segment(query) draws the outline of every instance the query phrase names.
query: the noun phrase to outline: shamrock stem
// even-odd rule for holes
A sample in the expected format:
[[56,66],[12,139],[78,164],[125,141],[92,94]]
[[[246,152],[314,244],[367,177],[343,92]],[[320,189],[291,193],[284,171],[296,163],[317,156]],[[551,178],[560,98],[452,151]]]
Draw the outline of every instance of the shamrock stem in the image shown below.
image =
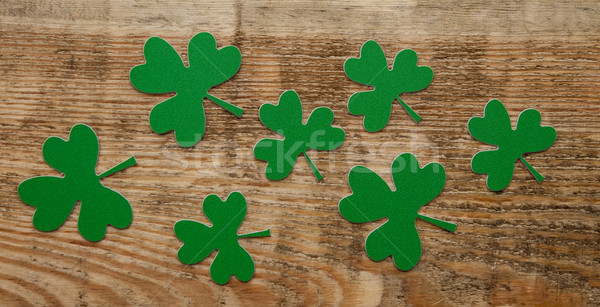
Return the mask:
[[244,110],[236,106],[229,103],[209,94],[207,94],[207,98],[214,102],[228,111],[238,117],[238,118],[242,116]]
[[306,157],[307,161],[309,164],[318,182],[319,181],[323,179],[323,177],[320,173],[316,166],[313,163],[309,157],[306,152],[303,152],[305,157]]
[[399,97],[397,97],[398,101],[416,123],[418,123],[421,119],[421,117],[411,108]]
[[546,178],[542,175],[530,164],[522,157],[520,157],[521,162],[527,167],[530,172],[531,172],[538,182],[541,182]]
[[417,217],[427,222],[437,226],[445,230],[452,232],[454,232],[456,228],[456,224],[440,220],[426,216],[417,213]]
[[130,158],[124,161],[105,172],[97,176],[100,179],[113,174],[124,169],[134,165],[137,163],[134,156],[131,156]]
[[270,229],[269,229],[261,231],[252,233],[251,233],[240,235],[238,235],[238,238],[242,238],[259,237],[263,237],[270,236]]

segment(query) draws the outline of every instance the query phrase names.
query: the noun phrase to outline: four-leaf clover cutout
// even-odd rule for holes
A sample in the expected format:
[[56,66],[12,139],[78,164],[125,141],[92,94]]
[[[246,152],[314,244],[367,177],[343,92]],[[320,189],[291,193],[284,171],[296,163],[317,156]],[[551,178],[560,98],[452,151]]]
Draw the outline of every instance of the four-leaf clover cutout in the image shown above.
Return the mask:
[[299,155],[303,153],[318,181],[323,178],[318,169],[313,163],[306,152],[308,149],[323,150],[331,150],[337,148],[344,142],[345,132],[340,128],[332,127],[334,116],[333,111],[326,107],[316,108],[309,117],[306,123],[303,123],[302,106],[300,99],[295,91],[289,89],[280,96],[278,105],[266,104],[262,105],[259,111],[259,116],[264,125],[273,131],[285,137],[283,140],[273,139],[262,139],[254,146],[254,154],[257,159],[269,162],[265,171],[268,180],[280,180],[289,175]]
[[429,163],[421,169],[415,156],[409,153],[405,153],[398,156],[392,164],[391,171],[395,190],[391,190],[387,183],[373,171],[363,166],[355,166],[350,171],[348,181],[353,193],[339,201],[339,213],[347,220],[354,223],[362,223],[371,222],[387,218],[386,222],[370,233],[366,240],[365,248],[368,256],[375,261],[380,261],[391,256],[397,268],[401,270],[409,270],[415,266],[421,256],[421,244],[415,223],[416,217],[449,231],[454,232],[456,225],[419,214],[418,210],[437,196],[443,189],[445,182],[445,171],[442,165],[438,163]]
[[103,239],[108,225],[122,229],[126,228],[132,223],[132,210],[128,200],[117,192],[104,186],[99,180],[105,177],[136,164],[134,156],[98,176],[95,169],[97,163],[99,146],[97,136],[89,126],[82,124],[78,124],[71,129],[69,140],[66,141],[58,137],[51,137],[46,140],[43,146],[43,156],[48,165],[63,173],[65,177],[44,176],[36,177],[25,180],[18,186],[18,193],[23,202],[36,208],[32,223],[39,231],[52,231],[57,229],[66,221],[77,202],[82,202],[78,221],[78,230],[85,239],[95,242]]
[[134,87],[142,92],[154,94],[175,92],[176,95],[160,103],[153,108],[150,114],[149,120],[152,130],[157,133],[162,134],[174,130],[176,141],[181,147],[189,147],[195,145],[203,136],[205,129],[205,118],[203,102],[206,97],[240,118],[244,110],[207,93],[209,89],[229,79],[238,71],[241,64],[241,54],[238,48],[234,46],[227,46],[217,50],[215,38],[209,33],[204,32],[196,35],[190,41],[188,47],[189,67],[185,66],[181,58],[172,46],[159,37],[151,37],[144,46],[145,64],[135,66],[130,72],[130,80]]
[[379,44],[372,40],[364,43],[361,49],[360,58],[349,58],[344,65],[344,69],[347,76],[352,80],[363,85],[372,86],[374,90],[358,92],[352,95],[348,102],[348,109],[351,114],[364,116],[364,128],[370,132],[375,132],[384,128],[387,124],[391,115],[392,104],[396,99],[408,113],[415,122],[419,122],[422,118],[399,97],[402,93],[420,91],[427,87],[433,80],[433,70],[426,66],[417,66],[417,53],[410,49],[404,49],[396,55],[392,69],[390,70],[384,53]]
[[512,129],[509,115],[503,104],[495,99],[488,102],[485,108],[484,117],[472,117],[468,123],[468,130],[474,138],[482,142],[499,146],[496,150],[478,152],[472,157],[471,167],[474,172],[480,174],[488,174],[487,181],[488,188],[493,191],[498,191],[507,187],[512,179],[516,160],[521,160],[539,182],[545,178],[524,159],[523,154],[543,151],[552,146],[556,139],[556,130],[549,126],[541,126],[541,115],[536,109],[528,109],[522,112],[519,116],[516,128]]
[[178,221],[174,226],[174,230],[176,237],[184,243],[177,252],[180,261],[187,264],[195,264],[209,256],[215,250],[219,251],[210,266],[210,273],[213,280],[219,284],[226,284],[233,274],[242,282],[247,282],[253,277],[255,265],[253,260],[249,253],[239,244],[238,239],[243,238],[270,236],[270,230],[240,235],[237,232],[246,214],[247,206],[244,196],[239,192],[232,192],[224,202],[216,195],[212,194],[206,197],[203,203],[203,212],[212,223],[210,227],[202,223],[191,220]]

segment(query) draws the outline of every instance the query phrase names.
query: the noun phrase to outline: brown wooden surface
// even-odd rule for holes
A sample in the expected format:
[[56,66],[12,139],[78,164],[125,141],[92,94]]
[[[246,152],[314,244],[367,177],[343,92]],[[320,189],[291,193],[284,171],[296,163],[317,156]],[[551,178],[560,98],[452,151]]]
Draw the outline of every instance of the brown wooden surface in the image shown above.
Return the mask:
[[[0,0],[0,301],[2,305],[230,305],[425,305],[448,306],[473,305],[596,305],[600,300],[600,98],[600,6],[597,1],[429,2],[404,1],[384,3],[359,1],[281,2],[274,1],[240,2],[218,1],[161,3],[140,1]],[[87,123],[97,132],[100,142],[99,173],[134,154],[139,164],[102,181],[130,199],[134,213],[133,225],[125,230],[109,229],[106,239],[96,244],[85,241],[76,230],[76,210],[57,232],[41,233],[31,223],[34,208],[21,203],[16,192],[18,184],[29,177],[59,174],[44,163],[40,147],[48,136],[66,137],[74,123]],[[149,95],[136,91],[127,79],[130,68],[143,62],[142,46],[149,36],[161,36],[186,55],[187,40],[202,30],[214,33],[219,46],[234,44],[243,52],[242,68],[233,79],[211,90],[212,94],[245,109],[244,116],[239,120],[213,103],[206,102],[206,135],[195,148],[178,148],[172,134],[154,135],[147,124],[150,108],[170,95]],[[346,177],[351,167],[360,163],[375,170],[391,183],[388,166],[402,152],[413,152],[422,164],[439,160],[447,170],[447,183],[441,195],[421,209],[421,213],[459,224],[455,235],[418,220],[424,255],[411,272],[397,271],[389,258],[381,262],[371,262],[364,251],[364,238],[381,223],[351,224],[339,216],[337,202],[350,192]],[[255,278],[244,284],[233,278],[225,287],[211,281],[208,270],[214,255],[194,266],[183,265],[175,258],[180,243],[171,229],[177,220],[190,218],[207,223],[200,207],[205,196],[214,193],[223,197],[236,189],[245,194],[250,209],[239,233],[271,228],[273,237],[242,240],[256,262]],[[345,106],[351,93],[366,89],[346,78],[342,66],[346,58],[358,56],[360,45],[369,38],[380,42],[390,62],[397,51],[410,47],[419,53],[419,63],[434,69],[434,82],[425,90],[402,98],[424,118],[416,125],[396,103],[388,127],[377,133],[364,132],[361,118],[349,115]],[[343,146],[334,151],[309,153],[326,179],[317,184],[305,160],[300,158],[289,178],[274,183],[264,177],[265,162],[254,159],[251,148],[261,138],[275,136],[257,119],[260,104],[276,102],[281,92],[295,88],[305,105],[305,116],[317,106],[329,106],[335,113],[335,125],[343,127],[348,135]],[[496,194],[485,187],[485,176],[472,173],[469,160],[476,152],[490,147],[471,138],[465,125],[471,116],[481,116],[485,103],[495,97],[506,105],[514,123],[521,110],[534,107],[542,113],[542,124],[554,126],[558,134],[556,144],[545,152],[528,155],[528,161],[547,178],[539,185],[522,164],[518,163],[510,187]]]

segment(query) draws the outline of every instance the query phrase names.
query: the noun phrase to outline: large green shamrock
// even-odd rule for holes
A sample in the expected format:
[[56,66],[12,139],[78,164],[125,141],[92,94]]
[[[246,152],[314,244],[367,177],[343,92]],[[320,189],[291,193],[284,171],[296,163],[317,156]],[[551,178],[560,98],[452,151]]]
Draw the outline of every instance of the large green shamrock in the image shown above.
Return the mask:
[[65,177],[44,176],[36,177],[25,180],[18,186],[18,193],[23,202],[36,208],[32,223],[39,231],[52,231],[58,229],[66,220],[72,211],[77,201],[82,202],[78,221],[78,228],[81,234],[86,239],[94,242],[103,240],[108,224],[121,229],[128,227],[132,221],[132,210],[130,204],[122,195],[100,183],[100,179],[136,164],[134,156],[98,176],[95,169],[98,157],[98,140],[96,134],[89,126],[82,124],[77,124],[71,130],[68,142],[56,136],[48,138],[43,145],[43,156],[48,165],[63,173]]
[[189,67],[185,66],[181,58],[171,45],[159,37],[151,37],[144,46],[145,64],[135,66],[130,73],[130,79],[134,87],[139,91],[152,94],[176,92],[176,95],[156,105],[151,111],[149,120],[152,130],[157,133],[162,134],[174,130],[177,143],[183,147],[189,147],[195,145],[203,136],[205,129],[205,117],[203,105],[204,98],[208,98],[236,116],[241,117],[243,110],[207,93],[209,89],[231,78],[238,70],[241,64],[241,52],[234,46],[227,46],[217,50],[215,38],[208,32],[196,34],[190,41],[188,47]]
[[333,111],[326,107],[319,107],[314,110],[305,124],[303,124],[302,105],[297,93],[289,89],[280,96],[278,105],[263,104],[259,111],[259,116],[264,125],[273,131],[285,137],[283,140],[271,139],[262,139],[254,146],[254,154],[256,158],[268,162],[265,172],[268,179],[273,180],[280,180],[289,175],[299,155],[303,153],[318,181],[323,178],[319,171],[306,153],[307,149],[324,150],[331,150],[340,146],[345,138],[345,133],[341,128],[331,127],[334,117]]
[[373,261],[380,261],[391,255],[397,268],[401,270],[409,270],[415,266],[421,256],[421,244],[414,220],[418,218],[452,232],[456,229],[457,225],[418,214],[419,208],[434,199],[442,190],[445,183],[445,172],[443,166],[438,163],[430,163],[420,169],[417,159],[411,153],[403,153],[396,158],[392,164],[391,170],[394,184],[396,188],[393,192],[386,182],[378,175],[371,170],[363,166],[356,166],[351,169],[348,181],[353,193],[340,201],[339,206],[340,214],[349,221],[355,223],[365,223],[387,218],[387,222],[369,234],[366,240],[366,253]]
[[263,231],[241,235],[236,234],[246,214],[247,205],[244,196],[239,192],[232,192],[224,203],[217,195],[212,194],[206,197],[203,203],[203,212],[212,223],[211,227],[192,220],[180,220],[174,226],[175,236],[184,243],[178,251],[178,257],[181,262],[188,264],[198,263],[210,255],[215,250],[219,250],[210,267],[210,273],[213,280],[219,284],[226,284],[233,274],[241,281],[246,282],[253,277],[255,265],[250,255],[238,242],[239,238],[259,237],[270,236],[270,229]]
[[499,146],[496,150],[478,152],[472,157],[471,167],[474,172],[480,174],[488,174],[487,181],[488,188],[493,191],[498,191],[507,187],[512,179],[515,161],[519,159],[525,165],[538,181],[542,181],[544,177],[523,158],[523,154],[542,151],[548,149],[556,140],[556,130],[549,126],[541,126],[541,115],[536,109],[528,109],[522,112],[519,116],[516,128],[512,129],[509,115],[506,109],[499,100],[494,99],[488,102],[485,108],[484,117],[472,117],[468,123],[468,130],[474,138],[482,142]]
[[428,66],[417,66],[417,55],[412,49],[404,49],[396,55],[392,69],[390,70],[384,53],[378,43],[372,40],[364,43],[361,49],[360,58],[350,58],[345,62],[344,69],[350,79],[358,83],[375,87],[370,91],[358,92],[352,95],[348,102],[348,111],[354,115],[364,115],[364,128],[370,132],[375,132],[385,128],[390,118],[393,101],[397,99],[414,121],[419,122],[422,118],[399,97],[403,93],[420,91],[427,87],[433,79],[433,71]]

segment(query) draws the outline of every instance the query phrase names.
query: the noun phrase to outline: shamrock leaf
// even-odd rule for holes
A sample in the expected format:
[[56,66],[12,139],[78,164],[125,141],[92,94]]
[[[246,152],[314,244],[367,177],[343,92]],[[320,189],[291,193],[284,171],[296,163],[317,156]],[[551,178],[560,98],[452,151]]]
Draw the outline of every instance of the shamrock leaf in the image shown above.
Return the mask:
[[372,91],[357,92],[350,97],[348,104],[348,111],[354,115],[364,115],[364,126],[367,131],[374,132],[381,130],[386,126],[389,120],[393,101],[397,99],[415,122],[419,122],[422,118],[399,97],[402,93],[419,91],[424,89],[432,82],[433,74],[431,68],[424,66],[417,66],[417,53],[410,49],[404,49],[396,55],[392,69],[390,70],[384,53],[378,43],[372,40],[364,43],[361,49],[360,58],[349,58],[344,65],[345,72],[350,79],[358,83],[374,87]]
[[134,87],[139,91],[152,94],[176,92],[176,95],[156,105],[151,111],[149,120],[152,130],[157,133],[162,134],[174,130],[177,143],[183,147],[189,147],[195,145],[203,136],[205,129],[205,116],[202,102],[207,98],[224,108],[238,117],[242,116],[243,110],[207,93],[209,89],[229,79],[238,71],[241,64],[241,52],[234,46],[227,46],[217,50],[215,38],[209,33],[204,32],[196,35],[191,39],[188,46],[189,60],[189,67],[185,66],[181,58],[170,44],[158,37],[151,37],[144,46],[145,64],[135,66],[130,73],[130,79]]
[[89,126],[82,124],[77,124],[71,130],[68,142],[55,136],[48,138],[43,145],[43,155],[46,162],[60,172],[64,173],[64,177],[44,176],[36,177],[25,180],[18,186],[18,193],[23,202],[36,208],[32,223],[39,231],[52,231],[58,229],[66,220],[72,211],[77,201],[82,202],[78,222],[78,228],[81,234],[85,239],[95,242],[103,239],[108,225],[123,229],[128,227],[132,221],[132,210],[128,201],[119,193],[102,185],[100,179],[136,164],[134,156],[98,176],[95,169],[98,157],[98,140],[96,134]]
[[387,218],[386,222],[368,235],[366,242],[366,253],[373,261],[380,261],[391,255],[397,268],[401,270],[409,270],[415,266],[421,255],[421,242],[415,224],[415,219],[419,218],[453,233],[457,225],[418,214],[419,208],[434,199],[442,190],[445,183],[445,172],[443,166],[438,163],[430,163],[420,169],[417,159],[411,153],[403,153],[396,158],[392,164],[391,171],[396,190],[392,191],[384,180],[371,170],[363,166],[356,166],[351,169],[348,181],[353,193],[340,201],[339,206],[340,214],[349,221],[355,223],[365,223]]
[[253,278],[255,264],[250,255],[238,242],[239,238],[259,237],[270,236],[270,230],[241,235],[236,234],[246,214],[247,205],[244,196],[239,192],[232,192],[224,203],[218,196],[213,194],[206,197],[203,203],[203,212],[212,223],[211,227],[192,220],[180,220],[174,226],[175,236],[184,243],[178,251],[178,257],[181,262],[188,264],[198,263],[210,255],[215,250],[219,250],[210,267],[210,273],[213,280],[219,284],[226,284],[233,274],[241,281],[246,282]]
[[472,171],[479,174],[488,174],[487,181],[488,188],[493,191],[498,191],[507,187],[512,179],[515,161],[519,159],[525,165],[538,181],[542,181],[544,177],[523,158],[523,154],[542,151],[548,149],[556,140],[556,130],[549,126],[541,126],[541,115],[536,109],[528,109],[522,112],[519,116],[516,128],[512,130],[510,118],[506,109],[500,101],[495,99],[488,102],[485,108],[484,117],[472,117],[468,123],[468,130],[474,138],[482,142],[498,146],[497,150],[479,152],[474,155],[471,162]]
[[340,146],[345,138],[345,133],[341,128],[331,127],[334,117],[333,111],[326,107],[320,107],[314,110],[305,125],[302,121],[302,104],[296,92],[291,89],[281,94],[278,105],[266,104],[262,105],[259,111],[259,116],[264,125],[273,131],[285,137],[283,140],[271,139],[262,139],[254,146],[254,154],[257,159],[267,161],[266,176],[271,180],[280,180],[289,175],[299,155],[303,153],[318,181],[323,178],[318,170],[306,153],[307,149],[324,150],[331,150]]

